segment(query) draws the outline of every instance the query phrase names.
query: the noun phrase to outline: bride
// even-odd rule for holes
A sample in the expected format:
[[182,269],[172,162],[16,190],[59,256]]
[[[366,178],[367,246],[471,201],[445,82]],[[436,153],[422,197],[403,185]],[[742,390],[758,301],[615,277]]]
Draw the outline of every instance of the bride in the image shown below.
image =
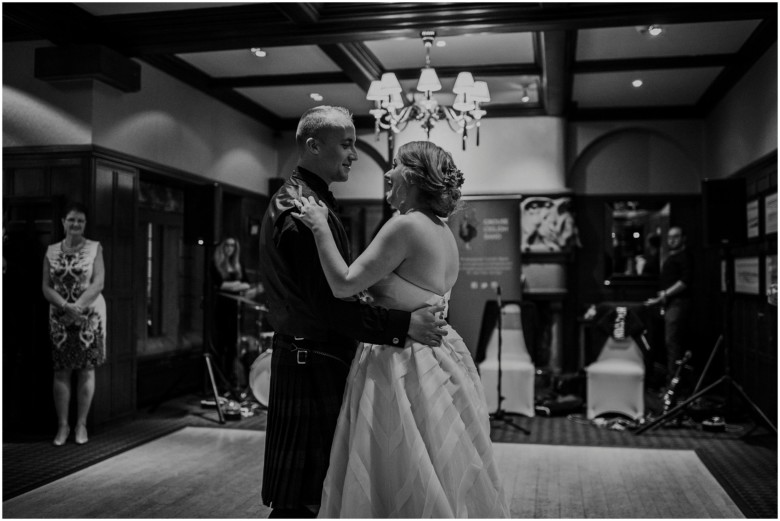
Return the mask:
[[[509,509],[493,456],[488,413],[481,383],[470,353],[460,336],[448,325],[441,346],[433,347],[408,340],[404,349],[363,343],[352,362],[323,488],[320,518],[442,518],[465,517],[488,518],[509,517]],[[335,297],[349,297],[367,289],[367,298],[384,307],[411,310],[438,302],[446,303],[459,271],[459,256],[454,236],[442,218],[447,218],[458,205],[463,177],[448,152],[429,142],[411,142],[401,147],[385,179],[389,188],[385,198],[397,212],[382,228],[363,254],[349,267],[339,253],[327,223],[328,207],[311,197],[297,202],[296,217],[312,230],[325,274]]]

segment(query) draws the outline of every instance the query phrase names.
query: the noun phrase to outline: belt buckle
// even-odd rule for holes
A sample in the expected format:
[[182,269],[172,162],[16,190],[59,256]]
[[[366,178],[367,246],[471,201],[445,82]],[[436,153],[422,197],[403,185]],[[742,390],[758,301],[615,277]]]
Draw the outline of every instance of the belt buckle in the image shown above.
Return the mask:
[[296,356],[297,364],[301,365],[305,365],[307,363],[308,355],[308,351],[304,349],[299,348],[296,352]]

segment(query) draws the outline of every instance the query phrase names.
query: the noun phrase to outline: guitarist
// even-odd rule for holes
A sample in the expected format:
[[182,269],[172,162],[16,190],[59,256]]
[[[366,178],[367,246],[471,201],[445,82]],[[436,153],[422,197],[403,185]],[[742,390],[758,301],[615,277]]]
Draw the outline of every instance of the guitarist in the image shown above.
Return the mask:
[[665,341],[667,364],[666,387],[668,389],[675,374],[678,360],[682,358],[684,352],[691,347],[686,345],[690,326],[692,306],[691,301],[692,292],[693,264],[692,259],[686,247],[686,238],[681,226],[671,226],[668,231],[667,236],[668,254],[663,261],[659,278],[661,289],[655,298],[648,299],[645,304],[649,306],[660,306],[664,319]]

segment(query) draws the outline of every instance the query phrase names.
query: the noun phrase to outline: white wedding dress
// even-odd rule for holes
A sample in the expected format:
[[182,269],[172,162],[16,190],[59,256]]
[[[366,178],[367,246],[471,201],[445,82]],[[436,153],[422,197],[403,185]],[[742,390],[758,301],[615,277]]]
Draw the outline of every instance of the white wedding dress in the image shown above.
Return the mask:
[[[509,517],[508,505],[493,456],[488,411],[481,382],[470,353],[459,335],[449,326],[440,347],[431,347],[407,340],[405,349],[362,343],[352,364],[334,438],[319,514],[323,518],[490,518]],[[392,273],[369,291],[375,304],[394,309],[411,310],[448,300],[449,295],[441,296],[419,287]]]

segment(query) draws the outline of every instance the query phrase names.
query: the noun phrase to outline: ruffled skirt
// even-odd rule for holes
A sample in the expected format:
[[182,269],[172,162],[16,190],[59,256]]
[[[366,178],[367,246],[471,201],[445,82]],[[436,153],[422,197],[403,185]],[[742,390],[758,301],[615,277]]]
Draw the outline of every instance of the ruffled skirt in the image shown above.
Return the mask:
[[413,343],[405,348],[367,344],[361,346],[352,364],[331,450],[330,462],[324,485],[319,518],[448,518],[461,517],[496,518],[509,516],[508,505],[493,456],[488,412],[480,379],[470,353],[459,335],[448,326],[448,334],[439,348]]

